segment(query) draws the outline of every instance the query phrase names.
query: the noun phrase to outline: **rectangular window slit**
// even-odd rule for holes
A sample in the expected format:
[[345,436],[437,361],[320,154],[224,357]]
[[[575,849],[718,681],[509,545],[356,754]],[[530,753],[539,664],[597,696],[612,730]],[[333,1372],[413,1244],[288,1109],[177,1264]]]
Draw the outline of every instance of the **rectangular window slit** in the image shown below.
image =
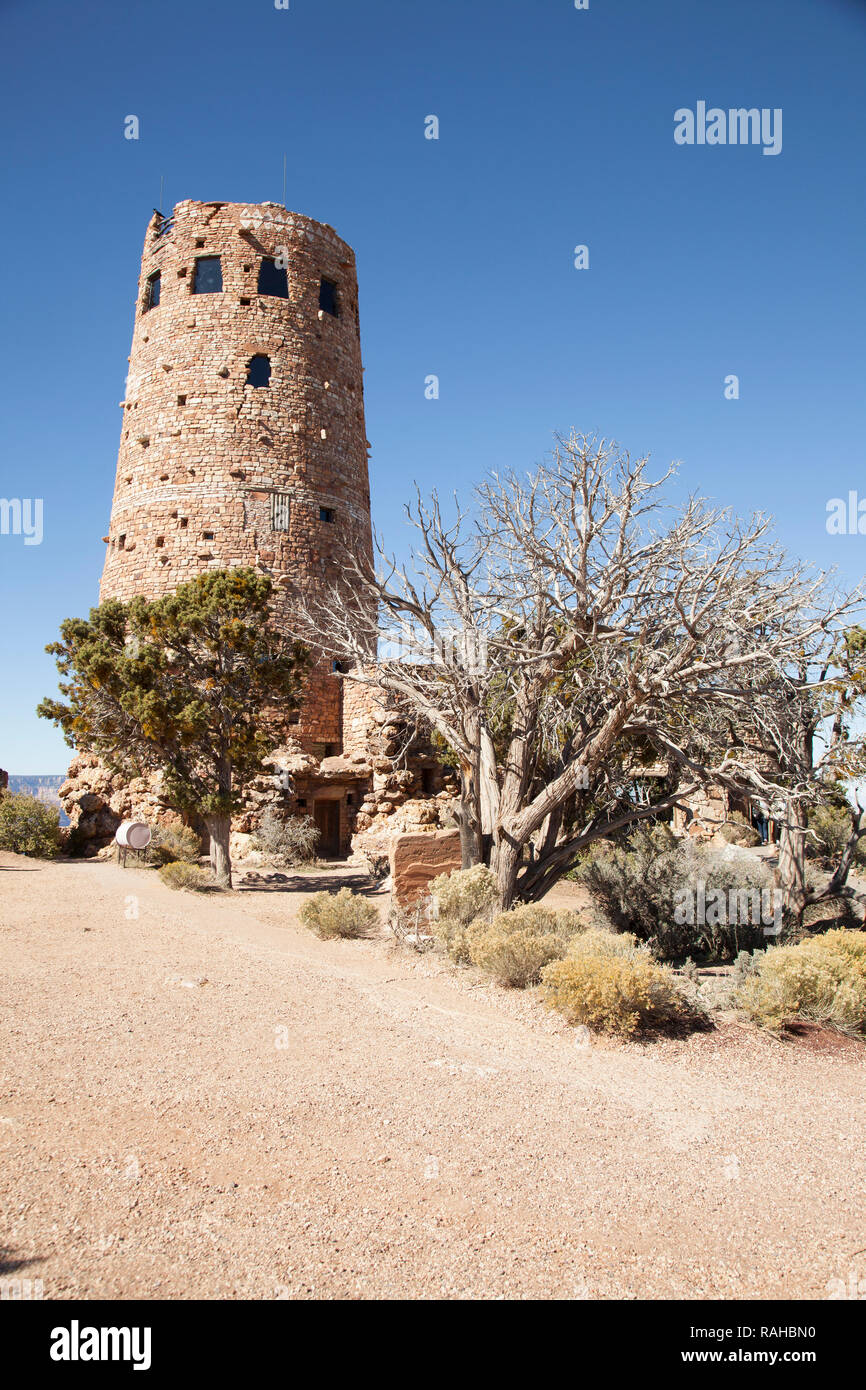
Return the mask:
[[290,513],[290,498],[288,494],[274,493],[271,497],[271,529],[278,532],[285,532],[289,531]]
[[337,287],[335,283],[323,277],[320,282],[319,309],[335,317],[339,316],[339,309]]
[[159,271],[148,277],[145,289],[144,310],[145,312],[158,306],[160,301],[161,276]]

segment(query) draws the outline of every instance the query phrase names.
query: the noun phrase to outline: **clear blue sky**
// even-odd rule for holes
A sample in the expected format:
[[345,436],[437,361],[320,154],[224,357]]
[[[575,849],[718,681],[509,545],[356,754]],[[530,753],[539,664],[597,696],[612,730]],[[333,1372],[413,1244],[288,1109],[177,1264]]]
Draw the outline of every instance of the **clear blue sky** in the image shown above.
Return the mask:
[[[412,484],[465,491],[488,466],[528,467],[549,449],[553,430],[597,429],[662,467],[681,459],[681,483],[736,507],[771,511],[791,551],[860,579],[866,537],[826,535],[826,500],[866,486],[864,463],[864,198],[866,7],[862,0],[595,0],[582,12],[569,0],[293,0],[287,12],[267,0],[78,0],[70,5],[4,0],[0,12],[4,146],[2,433],[0,497],[44,498],[44,542],[25,548],[21,536],[0,536],[0,765],[15,773],[62,772],[69,757],[60,735],[32,711],[55,684],[54,662],[42,652],[63,619],[95,604],[110,508],[141,245],[164,176],[164,210],[183,199],[281,201],[285,152],[288,207],[332,224],[357,252],[374,520],[395,547],[404,544],[400,508]],[[756,147],[675,145],[674,110],[702,102],[720,107],[783,108],[783,150],[773,158]],[[574,245],[590,246],[590,269],[573,268]],[[739,375],[740,400],[724,400],[724,377]],[[424,117],[440,118],[440,141],[424,140]],[[123,139],[126,115],[140,117],[140,140]],[[440,376],[440,400],[424,399],[424,378]]]

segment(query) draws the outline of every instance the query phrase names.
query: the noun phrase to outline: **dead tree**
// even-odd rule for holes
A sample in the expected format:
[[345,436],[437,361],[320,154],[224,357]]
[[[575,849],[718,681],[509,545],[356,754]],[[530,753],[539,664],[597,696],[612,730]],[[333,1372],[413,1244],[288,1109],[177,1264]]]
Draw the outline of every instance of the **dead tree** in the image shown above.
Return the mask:
[[[647,459],[633,460],[612,443],[574,435],[559,440],[552,459],[523,476],[490,474],[477,490],[471,512],[456,505],[448,518],[436,494],[406,509],[418,537],[411,563],[399,564],[380,551],[380,570],[353,561],[340,592],[294,596],[303,632],[352,665],[344,679],[370,682],[392,692],[442,737],[460,770],[460,821],[465,863],[487,862],[497,877],[502,904],[539,898],[591,842],[666,810],[705,781],[735,776],[717,714],[726,702],[747,701],[758,683],[789,665],[812,638],[837,622],[853,600],[826,601],[823,578],[786,559],[761,515],[744,522],[694,496],[678,509],[664,504],[660,491],[672,470],[656,481],[647,476]],[[627,770],[637,740],[680,770],[680,786],[650,806],[629,801]],[[375,665],[368,658],[377,635],[388,639]]]

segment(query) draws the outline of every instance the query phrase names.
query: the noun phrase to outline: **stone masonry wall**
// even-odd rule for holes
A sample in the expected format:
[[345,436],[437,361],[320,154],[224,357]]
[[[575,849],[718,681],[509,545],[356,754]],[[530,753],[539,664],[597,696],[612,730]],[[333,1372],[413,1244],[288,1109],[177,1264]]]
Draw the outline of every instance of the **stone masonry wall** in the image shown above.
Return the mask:
[[[305,587],[337,583],[345,551],[371,552],[369,490],[354,252],[329,227],[274,205],[186,202],[178,204],[169,223],[155,215],[148,227],[141,268],[114,495],[100,598],[162,595],[207,569],[252,566],[278,580],[285,574]],[[295,735],[314,752],[342,741],[340,682],[324,657],[314,671]],[[257,292],[260,263],[280,254],[286,252],[288,298]],[[198,258],[220,257],[222,291],[194,294]],[[269,358],[271,374],[268,386],[247,385],[249,362],[256,355]],[[319,306],[322,279],[336,287],[337,317]],[[148,307],[151,276],[159,274],[159,305]],[[275,601],[291,628],[286,598],[277,590]],[[277,529],[288,511],[288,530]]]

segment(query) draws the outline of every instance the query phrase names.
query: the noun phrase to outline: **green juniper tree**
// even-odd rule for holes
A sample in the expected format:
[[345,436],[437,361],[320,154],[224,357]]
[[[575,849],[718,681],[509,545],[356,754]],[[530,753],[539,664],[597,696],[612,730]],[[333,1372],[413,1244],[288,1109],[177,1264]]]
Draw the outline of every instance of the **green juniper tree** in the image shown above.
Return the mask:
[[203,818],[210,837],[210,853],[217,883],[231,887],[229,843],[231,812],[236,809],[245,784],[261,770],[263,759],[278,742],[280,718],[296,707],[310,661],[305,647],[278,631],[270,621],[271,580],[245,569],[211,571],[183,585],[169,596],[153,600],[137,597],[127,604],[112,598],[91,611],[89,619],[67,619],[61,626],[61,639],[45,649],[56,657],[64,700],[43,699],[36,712],[62,727],[68,745],[97,753],[111,769],[130,776],[161,773],[163,793],[174,809]]

